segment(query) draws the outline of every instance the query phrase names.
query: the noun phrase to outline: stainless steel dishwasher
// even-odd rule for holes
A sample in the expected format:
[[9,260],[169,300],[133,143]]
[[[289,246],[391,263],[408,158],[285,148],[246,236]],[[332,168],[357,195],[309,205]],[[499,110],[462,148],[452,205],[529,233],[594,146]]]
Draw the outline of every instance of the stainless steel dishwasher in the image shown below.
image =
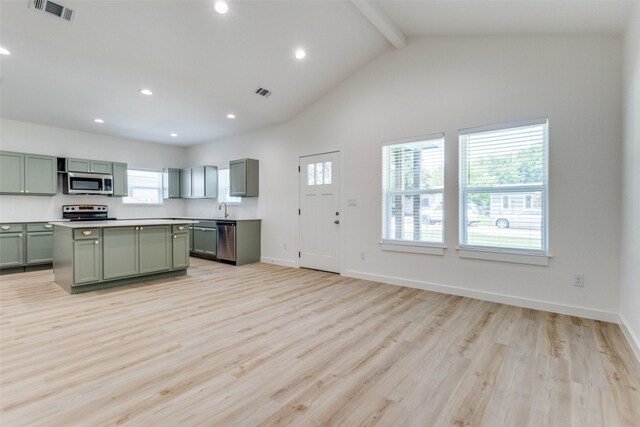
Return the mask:
[[217,240],[216,257],[221,260],[236,262],[236,221],[226,221],[216,220],[217,234]]

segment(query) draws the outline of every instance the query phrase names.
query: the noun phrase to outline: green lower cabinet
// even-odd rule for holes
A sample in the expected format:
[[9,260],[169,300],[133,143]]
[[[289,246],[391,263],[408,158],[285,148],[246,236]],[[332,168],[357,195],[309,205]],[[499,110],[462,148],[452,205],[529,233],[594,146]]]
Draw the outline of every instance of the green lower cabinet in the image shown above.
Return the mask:
[[110,227],[103,229],[103,276],[104,280],[108,280],[137,275],[139,272],[139,249],[137,231],[137,227]]
[[99,240],[88,239],[74,241],[74,249],[73,264],[74,280],[74,285],[87,284],[101,281],[102,261],[102,247]]
[[22,233],[4,233],[0,235],[0,268],[15,267],[21,267],[24,263],[24,241]]
[[103,280],[110,280],[133,276],[140,274],[145,274],[163,271],[171,269],[171,235],[169,226],[146,226],[142,227],[104,227],[103,232],[103,255],[104,259],[103,268]]
[[162,271],[171,269],[172,262],[171,257],[171,235],[170,226],[149,226],[139,227],[138,237],[139,241],[139,273],[143,274]]
[[208,228],[194,227],[193,232],[193,247],[192,251],[196,254],[215,256],[216,254],[217,233],[215,228]]
[[177,233],[173,235],[172,249],[173,251],[172,268],[176,269],[189,267],[189,233]]
[[27,264],[32,264],[51,263],[53,260],[53,232],[38,232],[36,233],[27,233]]

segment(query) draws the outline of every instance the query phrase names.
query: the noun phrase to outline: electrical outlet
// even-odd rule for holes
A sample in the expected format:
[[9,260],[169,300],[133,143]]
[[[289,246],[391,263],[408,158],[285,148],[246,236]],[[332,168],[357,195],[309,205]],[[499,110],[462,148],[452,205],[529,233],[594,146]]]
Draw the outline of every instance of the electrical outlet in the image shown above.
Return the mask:
[[573,277],[573,285],[577,287],[584,287],[585,285],[585,280],[584,275],[580,274],[575,274]]
[[364,260],[363,261],[366,259],[366,253],[364,252],[360,252],[360,260]]

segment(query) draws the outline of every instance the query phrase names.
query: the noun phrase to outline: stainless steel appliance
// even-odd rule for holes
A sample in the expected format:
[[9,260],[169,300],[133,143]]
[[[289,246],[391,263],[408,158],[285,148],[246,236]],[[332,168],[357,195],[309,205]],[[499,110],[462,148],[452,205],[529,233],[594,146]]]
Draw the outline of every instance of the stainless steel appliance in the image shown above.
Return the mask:
[[109,195],[113,194],[113,177],[110,175],[82,173],[67,173],[63,175],[63,190],[64,194],[86,194]]
[[235,262],[236,260],[236,221],[220,220],[216,221],[217,234],[216,257],[220,260]]
[[80,204],[78,205],[64,205],[62,208],[63,213],[62,214],[63,219],[67,219],[73,221],[88,221],[111,220],[116,220],[116,218],[109,217],[108,212],[108,207],[105,205],[96,205]]

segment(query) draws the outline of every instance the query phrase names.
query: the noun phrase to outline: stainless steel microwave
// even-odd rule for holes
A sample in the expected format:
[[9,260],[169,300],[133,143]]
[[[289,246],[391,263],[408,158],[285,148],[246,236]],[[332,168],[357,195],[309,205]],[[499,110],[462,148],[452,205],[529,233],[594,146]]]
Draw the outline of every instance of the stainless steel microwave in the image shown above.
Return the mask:
[[107,195],[113,195],[113,177],[110,175],[97,174],[79,173],[68,173],[63,175],[63,194],[84,194]]

